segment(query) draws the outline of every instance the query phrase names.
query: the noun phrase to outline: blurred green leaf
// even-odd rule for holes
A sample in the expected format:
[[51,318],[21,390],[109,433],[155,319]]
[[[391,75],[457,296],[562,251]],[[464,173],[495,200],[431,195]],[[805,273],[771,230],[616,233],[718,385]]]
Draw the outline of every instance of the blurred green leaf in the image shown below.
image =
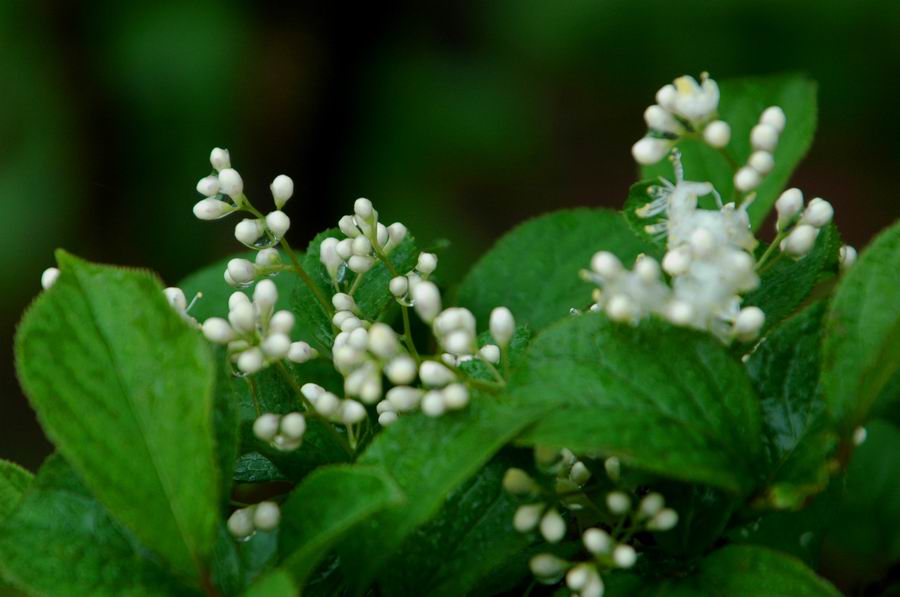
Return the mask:
[[283,570],[275,570],[259,579],[243,593],[244,597],[295,597],[300,594],[298,589],[291,578],[290,574]]
[[33,477],[31,473],[14,463],[0,459],[0,522],[15,510],[24,492],[32,481]]
[[37,299],[24,318],[15,340],[19,378],[48,435],[101,501],[150,548],[162,555],[179,574],[196,578],[213,545],[218,512],[219,482],[212,426],[214,367],[207,344],[169,305],[156,278],[144,272],[91,264],[59,251],[62,273],[57,283]]
[[637,327],[613,324],[599,314],[589,314],[568,318],[546,329],[534,341],[525,365],[515,371],[509,389],[519,403],[552,406],[550,412],[518,439],[530,445],[565,447],[577,452],[594,451],[620,458],[623,463],[679,480],[700,482],[735,492],[749,491],[758,480],[761,451],[759,407],[746,373],[719,342],[705,335],[650,320]]

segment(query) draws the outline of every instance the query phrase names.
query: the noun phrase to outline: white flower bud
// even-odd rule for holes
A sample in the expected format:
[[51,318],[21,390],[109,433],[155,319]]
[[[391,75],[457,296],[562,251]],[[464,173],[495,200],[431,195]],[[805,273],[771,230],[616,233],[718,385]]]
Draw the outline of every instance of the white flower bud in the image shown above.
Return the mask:
[[399,355],[390,360],[384,368],[384,372],[387,377],[393,384],[402,385],[409,384],[416,378],[417,370],[415,359],[407,355]]
[[786,124],[786,116],[783,110],[778,106],[771,106],[763,112],[760,118],[760,123],[768,125],[774,128],[779,134],[783,131]]
[[201,220],[216,220],[228,215],[236,209],[233,206],[225,202],[211,198],[206,198],[196,203],[193,208],[193,213],[195,217]]
[[241,540],[251,536],[255,531],[253,520],[253,512],[251,507],[237,510],[231,514],[227,522],[228,532],[235,538]]
[[421,409],[424,414],[430,417],[438,417],[444,414],[446,410],[446,405],[444,400],[443,393],[439,390],[432,390],[427,392],[426,392],[421,402]]
[[811,200],[807,206],[800,220],[800,224],[808,224],[818,228],[822,228],[831,222],[834,212],[832,205],[827,201],[818,197]]
[[673,300],[667,307],[665,315],[669,321],[675,325],[682,326],[688,325],[694,319],[694,309],[692,305],[684,301],[677,300]]
[[387,427],[391,425],[397,421],[398,415],[394,412],[384,412],[378,415],[378,420],[379,424],[383,427]]
[[488,344],[480,348],[479,353],[480,357],[492,364],[496,364],[499,363],[501,356],[501,349],[496,345]]
[[258,348],[250,348],[239,355],[237,362],[238,369],[247,374],[254,374],[263,368],[264,362],[264,357],[262,351]]
[[343,262],[336,249],[339,242],[336,238],[330,237],[323,240],[320,245],[320,261],[325,267],[331,278],[336,278],[339,269]]
[[414,302],[414,308],[421,319],[427,323],[431,323],[441,310],[441,298],[440,293],[436,285],[429,281],[422,281],[415,286],[412,290],[412,298]]
[[551,508],[543,516],[540,523],[540,529],[541,533],[546,540],[551,543],[557,543],[565,536],[566,526],[564,519],[555,508]]
[[356,225],[354,217],[351,215],[345,215],[339,220],[338,225],[339,229],[348,237],[352,239],[360,235],[361,233]]
[[573,591],[578,592],[578,597],[582,595],[581,591],[588,583],[591,577],[593,570],[593,565],[586,563],[582,563],[574,566],[570,569],[566,575],[566,586]]
[[383,323],[375,323],[370,327],[368,335],[368,347],[371,352],[382,359],[387,359],[395,355],[398,351],[400,347],[395,333],[391,327]]
[[306,421],[304,415],[298,412],[293,412],[284,416],[281,420],[280,429],[281,433],[291,439],[296,440],[301,439],[305,432],[306,428]]
[[459,330],[452,332],[442,339],[441,344],[447,352],[457,355],[469,355],[474,352],[475,344],[475,338],[466,331]]
[[183,291],[179,288],[175,287],[171,287],[164,289],[163,293],[170,305],[175,309],[182,312],[186,310],[187,306],[187,301]]
[[367,272],[374,266],[375,262],[374,258],[366,256],[352,255],[347,261],[349,269],[356,273],[361,274]]
[[406,226],[398,222],[396,222],[387,227],[389,238],[388,244],[392,247],[396,246],[404,240],[408,233]]
[[367,415],[365,408],[361,403],[354,400],[346,400],[341,404],[340,413],[341,422],[346,425],[350,425],[358,423],[365,419]]
[[279,425],[279,416],[271,413],[267,413],[260,416],[254,421],[253,428],[254,435],[259,439],[266,442],[271,442],[278,433]]
[[270,333],[274,333],[289,334],[294,326],[295,320],[293,313],[286,310],[282,310],[274,313],[269,322],[269,329]]
[[774,127],[768,124],[757,124],[751,131],[751,144],[754,150],[761,150],[773,153],[778,144],[779,136],[778,130]]
[[735,319],[733,331],[737,339],[744,342],[751,341],[757,338],[762,327],[765,321],[765,315],[762,310],[754,306],[742,308]]
[[303,341],[298,341],[290,344],[287,354],[287,359],[295,363],[304,363],[318,356],[318,352],[307,343]]
[[421,363],[419,370],[419,377],[426,386],[437,387],[441,387],[447,385],[455,380],[455,374],[448,368],[444,365],[435,361],[425,361]]
[[234,330],[240,334],[246,334],[252,332],[256,329],[256,315],[252,306],[248,303],[236,303],[234,307],[230,309],[228,316],[229,321]]
[[635,563],[637,559],[636,551],[630,545],[622,544],[616,547],[613,551],[613,560],[618,567],[625,569],[632,567]]
[[622,272],[622,265],[619,259],[613,254],[607,251],[601,251],[594,254],[591,261],[591,269],[596,273],[602,277],[608,279],[614,278]]
[[805,256],[811,250],[814,245],[818,232],[816,228],[808,224],[800,224],[781,243],[781,250],[791,257],[798,258]]
[[243,194],[243,180],[236,170],[229,168],[225,168],[220,171],[218,177],[221,192],[231,197],[236,200]]
[[591,478],[591,472],[583,462],[577,461],[572,467],[569,473],[569,478],[578,485],[583,485]]
[[783,192],[776,201],[775,205],[778,216],[777,221],[777,227],[780,231],[783,227],[803,209],[803,193],[797,188],[790,188]]
[[326,417],[331,417],[336,415],[341,409],[341,402],[339,398],[331,392],[323,392],[315,401],[315,410],[320,414]]
[[541,519],[541,515],[545,508],[545,504],[540,503],[532,504],[519,506],[516,511],[513,518],[513,526],[516,531],[523,533],[531,531],[537,526]]
[[458,410],[463,408],[469,403],[469,395],[467,387],[460,383],[452,383],[444,388],[443,393],[443,401],[447,408],[451,410]]
[[273,248],[267,248],[259,251],[256,256],[255,261],[256,265],[262,267],[268,267],[281,263],[281,256],[277,249]]
[[843,245],[839,251],[839,261],[841,270],[844,271],[848,269],[854,265],[857,259],[857,252],[854,247],[847,245]]
[[253,293],[253,301],[260,314],[268,314],[277,302],[278,298],[278,293],[277,288],[273,281],[269,279],[263,279],[256,286]]
[[659,281],[660,275],[660,268],[658,262],[650,256],[642,255],[635,261],[634,271],[638,278],[645,283],[651,283]]
[[277,209],[281,209],[286,202],[293,196],[294,190],[294,183],[292,179],[285,175],[278,175],[269,186]]
[[390,239],[390,235],[387,228],[382,223],[378,223],[376,227],[376,240],[378,245],[383,248],[389,243]]
[[376,413],[381,414],[387,412],[396,412],[395,407],[386,399],[381,401],[376,404]]
[[365,198],[358,198],[354,204],[354,212],[357,217],[364,221],[368,221],[372,219],[374,215],[374,208],[372,202]]
[[542,579],[553,579],[559,577],[562,573],[566,565],[565,561],[551,554],[539,554],[532,557],[529,562],[530,569],[535,576]]
[[647,524],[647,529],[658,531],[666,531],[670,530],[676,526],[678,521],[678,515],[676,511],[670,508],[665,508],[655,514]]
[[636,162],[643,165],[651,165],[657,163],[665,157],[669,150],[671,143],[667,140],[649,137],[644,137],[634,144],[632,148],[632,155]]
[[211,151],[210,158],[210,162],[213,168],[217,171],[222,171],[223,169],[227,169],[231,167],[229,150],[216,147]]
[[423,392],[416,388],[405,386],[397,386],[388,391],[386,395],[386,399],[397,411],[404,412],[414,409],[419,403],[422,398]]
[[533,493],[539,488],[536,482],[523,470],[519,468],[509,468],[505,473],[502,482],[503,488],[509,493],[513,495],[521,496]]
[[243,244],[252,247],[264,232],[264,228],[262,222],[256,219],[242,219],[235,227],[234,235],[237,240]]
[[773,155],[769,152],[760,150],[753,152],[748,160],[748,165],[762,176],[769,174],[775,167],[775,163]]
[[60,270],[54,267],[50,267],[43,271],[41,278],[41,285],[44,290],[51,288],[55,284],[58,279],[60,274]]
[[404,276],[399,276],[392,278],[389,284],[389,289],[392,295],[396,298],[402,298],[406,295],[409,286],[407,278]]
[[265,531],[271,531],[278,527],[280,520],[281,514],[279,506],[275,502],[267,501],[263,501],[256,505],[253,517],[253,524],[258,530]]
[[326,392],[324,388],[318,384],[312,383],[305,383],[301,388],[301,394],[311,402],[316,402],[320,396],[321,396]]
[[655,491],[646,495],[641,501],[639,505],[639,515],[646,518],[652,517],[662,510],[665,504],[663,496]]
[[353,298],[349,294],[343,293],[337,293],[332,298],[332,304],[337,311],[348,311],[354,313],[357,311],[357,306]]
[[239,305],[243,305],[252,306],[249,298],[244,292],[240,291],[235,291],[229,296],[228,305],[229,310],[235,310]]
[[721,120],[716,120],[707,125],[703,132],[704,140],[712,147],[721,149],[729,144],[731,136],[731,130],[729,125],[725,122]]
[[667,252],[663,258],[662,267],[669,275],[674,276],[682,275],[689,270],[692,260],[691,252],[687,246],[680,246]]
[[653,130],[660,132],[678,134],[682,130],[681,126],[670,112],[658,105],[651,105],[644,111],[644,119],[648,127]]
[[504,346],[508,345],[515,331],[515,320],[510,310],[505,307],[498,307],[493,309],[490,315],[489,328],[492,336],[499,346]]
[[672,111],[675,106],[677,95],[677,91],[673,84],[667,84],[658,90],[655,96],[657,104],[669,111]]
[[210,175],[199,180],[196,186],[196,190],[201,194],[207,197],[212,197],[218,194],[220,186],[218,177],[214,175]]
[[359,236],[351,240],[351,254],[365,257],[371,255],[372,251],[372,245],[368,238],[364,236]]
[[228,275],[238,284],[246,284],[252,282],[256,276],[256,269],[254,264],[248,260],[240,258],[236,258],[229,261],[227,267]]
[[631,501],[628,495],[620,491],[612,491],[606,495],[606,501],[608,509],[613,513],[618,515],[625,514],[630,509]]
[[597,528],[589,528],[584,532],[582,537],[585,548],[593,555],[608,553],[612,547],[613,543],[609,534],[604,530]]
[[738,170],[734,177],[734,184],[736,189],[741,192],[748,192],[756,189],[761,184],[762,180],[759,172],[749,166],[745,166]]
[[290,219],[283,211],[273,211],[266,215],[265,219],[266,225],[277,239],[281,239],[286,233],[290,227]]
[[419,254],[416,267],[416,270],[425,275],[428,275],[434,272],[437,266],[438,260],[437,256],[432,253],[426,253],[424,252]]
[[215,317],[206,320],[202,325],[202,330],[205,337],[210,341],[217,344],[227,344],[235,339],[235,335],[234,331],[230,325],[225,319]]
[[630,298],[623,294],[616,294],[610,298],[606,306],[606,312],[608,317],[614,321],[621,322],[625,322],[634,319],[637,315],[637,311],[636,306]]
[[604,462],[604,468],[611,481],[618,481],[621,475],[621,464],[619,459],[615,457],[609,457]]
[[265,355],[273,359],[282,359],[287,355],[291,347],[291,340],[287,335],[279,333],[268,335],[262,342],[261,347]]
[[865,427],[860,426],[855,428],[852,434],[852,443],[856,446],[860,446],[866,441],[867,437],[867,431]]

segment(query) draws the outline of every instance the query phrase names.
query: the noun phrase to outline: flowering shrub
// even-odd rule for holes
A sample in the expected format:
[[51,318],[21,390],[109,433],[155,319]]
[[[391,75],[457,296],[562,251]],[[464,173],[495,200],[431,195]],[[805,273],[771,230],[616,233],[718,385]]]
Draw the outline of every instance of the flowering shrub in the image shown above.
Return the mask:
[[[631,148],[643,179],[631,188],[622,213],[590,209],[555,212],[526,223],[503,237],[448,296],[436,253],[422,251],[403,223],[386,224],[370,200],[357,199],[350,213],[298,253],[287,240],[291,219],[281,210],[294,194],[293,180],[281,174],[269,186],[275,209],[264,214],[250,199],[226,149],[212,150],[212,173],[199,181],[193,213],[200,221],[239,216],[233,235],[248,250],[166,289],[151,273],[88,263],[60,250],[16,336],[19,380],[58,452],[34,475],[0,461],[0,571],[8,583],[37,594],[364,594],[487,594],[534,590],[592,597],[670,592],[707,595],[833,595],[837,591],[811,569],[826,533],[847,533],[820,510],[838,479],[847,479],[843,507],[864,511],[869,470],[896,470],[900,433],[886,422],[866,423],[896,402],[900,347],[900,225],[887,229],[861,255],[841,242],[830,203],[784,186],[810,144],[815,123],[815,87],[802,77],[716,82],[705,75],[664,86],[644,114],[649,132]],[[774,207],[775,239],[767,244],[755,236]],[[887,566],[900,558],[895,534],[880,554]],[[885,514],[898,522],[896,486]]]

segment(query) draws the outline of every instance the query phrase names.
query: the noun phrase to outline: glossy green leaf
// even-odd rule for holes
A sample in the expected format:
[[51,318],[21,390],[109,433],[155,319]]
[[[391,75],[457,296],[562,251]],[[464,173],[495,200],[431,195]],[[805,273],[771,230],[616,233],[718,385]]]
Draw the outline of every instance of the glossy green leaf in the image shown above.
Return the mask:
[[227,355],[225,349],[218,349],[214,351],[217,368],[213,401],[213,425],[217,460],[220,473],[221,491],[222,501],[227,504],[230,494],[235,464],[239,451],[241,386],[243,382],[234,376],[226,361]]
[[844,276],[839,285],[828,314],[823,349],[822,381],[831,413],[844,431],[848,432],[864,421],[877,398],[900,368],[900,272],[900,221],[880,234],[860,256],[858,261]]
[[[733,164],[744,165],[752,152],[750,144],[750,130],[758,123],[761,113],[769,106],[776,105],[781,106],[787,116],[787,123],[774,153],[775,167],[756,191],[756,198],[749,208],[749,213],[754,229],[758,229],[773,206],[778,196],[786,186],[792,173],[809,149],[815,132],[817,116],[816,83],[804,76],[792,75],[780,75],[771,77],[732,79],[719,81],[720,90],[719,117],[731,125],[731,141],[725,150]],[[726,202],[731,200],[734,188],[733,181],[734,167],[718,151],[695,139],[688,139],[678,144],[683,160],[686,180],[712,182]],[[662,176],[671,181],[675,180],[671,163],[666,159],[655,165],[642,168],[642,179],[655,179]]]
[[733,545],[719,549],[700,561],[698,568],[695,572],[681,579],[664,581],[651,581],[632,575],[610,576],[607,580],[607,590],[605,594],[609,597],[717,597],[721,596],[750,597],[839,597],[840,593],[831,585],[795,558],[763,547]]
[[819,302],[775,329],[753,353],[747,363],[747,370],[753,382],[762,407],[763,432],[769,464],[766,500],[770,505],[779,508],[794,508],[800,506],[805,498],[823,489],[828,483],[831,452],[837,444],[835,434],[829,430],[826,419],[824,398],[819,383],[821,330],[826,305]]
[[61,457],[52,456],[44,463],[32,485],[26,492],[20,507],[0,524],[0,570],[3,576],[30,593],[64,595],[158,595],[193,594],[169,578],[153,555],[138,543],[134,536],[115,521],[104,507],[93,497],[74,471]]
[[543,406],[536,407],[511,401],[505,397],[475,393],[467,409],[435,419],[419,414],[402,417],[378,436],[359,459],[361,463],[382,466],[397,483],[407,498],[406,504],[381,513],[355,530],[352,538],[342,542],[339,551],[342,561],[352,563],[344,567],[344,573],[359,590],[369,585],[376,575],[383,573],[385,563],[415,529],[437,514],[450,492],[478,471],[502,446],[545,411]]
[[553,409],[518,440],[523,442],[571,449],[577,452],[596,451],[620,458],[623,463],[679,480],[701,482],[735,492],[749,491],[757,480],[761,451],[759,406],[746,373],[721,344],[709,336],[649,320],[638,327],[613,324],[599,314],[588,314],[564,320],[541,333],[532,344],[527,363],[515,372],[509,389],[519,404],[541,404]]
[[25,490],[31,482],[33,478],[32,474],[23,468],[11,462],[0,459],[0,521],[15,510]]
[[608,210],[592,209],[576,209],[554,212],[525,222],[502,237],[491,250],[477,262],[461,284],[457,303],[472,310],[481,326],[486,326],[491,309],[504,305],[512,311],[518,323],[539,330],[567,315],[572,308],[582,309],[590,305],[593,286],[580,278],[579,271],[588,268],[593,254],[601,249],[611,251],[629,265],[642,252],[653,253],[657,249],[635,236],[621,215]]
[[319,469],[304,480],[291,494],[282,508],[282,520],[279,531],[279,551],[282,556],[282,564],[300,586],[304,585],[308,577],[336,543],[356,526],[386,508],[404,503],[404,495],[397,485],[380,468],[336,466]]
[[254,583],[243,593],[244,597],[296,597],[300,592],[291,577],[285,570],[275,570],[259,579]]
[[15,338],[19,378],[48,436],[106,507],[148,546],[165,558],[179,574],[196,577],[213,544],[218,514],[219,483],[212,425],[214,367],[209,348],[199,333],[189,327],[165,300],[158,280],[149,273],[90,264],[60,251],[58,258],[63,273],[54,287],[40,295],[26,315]]

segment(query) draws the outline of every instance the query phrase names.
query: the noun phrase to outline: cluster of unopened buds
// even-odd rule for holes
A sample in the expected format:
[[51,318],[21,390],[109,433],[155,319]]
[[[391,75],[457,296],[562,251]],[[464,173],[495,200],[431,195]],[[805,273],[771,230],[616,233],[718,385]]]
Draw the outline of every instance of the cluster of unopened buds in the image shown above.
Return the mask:
[[[819,197],[813,198],[805,207],[803,193],[798,188],[790,188],[781,194],[775,204],[777,214],[776,227],[778,248],[786,255],[794,259],[800,259],[810,252],[814,245],[820,231],[832,221],[834,210],[829,202]],[[845,244],[840,250],[840,263],[842,268],[850,267],[856,261],[856,249]]]
[[304,363],[317,356],[317,352],[305,341],[292,341],[289,335],[294,325],[295,319],[293,314],[288,310],[274,311],[278,296],[277,288],[271,280],[266,279],[259,282],[254,289],[252,302],[243,291],[235,291],[229,299],[229,313],[227,319],[215,317],[207,319],[202,325],[203,334],[210,342],[227,346],[230,355],[238,370],[245,374],[252,374],[275,362],[285,359],[297,363]]
[[[576,512],[590,507],[591,511],[601,513],[598,524],[585,530],[581,538],[588,557],[585,561],[570,561],[549,553],[536,554],[530,561],[530,569],[540,583],[554,584],[564,578],[568,589],[574,594],[583,597],[601,597],[604,592],[603,574],[612,570],[632,568],[638,558],[638,552],[629,541],[638,533],[668,531],[676,526],[679,517],[673,509],[665,507],[664,498],[659,493],[649,492],[638,500],[628,491],[617,489],[605,493],[605,512],[591,501],[591,496],[583,489],[592,476],[587,466],[568,450],[557,451],[540,448],[535,448],[535,459],[539,472],[551,478],[551,488],[546,487],[520,468],[508,469],[502,482],[507,492],[527,502],[516,510],[512,524],[518,532],[529,533],[537,529],[549,544],[560,543],[568,534],[568,525],[558,508]],[[604,460],[604,467],[610,480],[614,484],[620,479],[620,463],[615,457]]]
[[283,415],[268,413],[261,415],[254,421],[253,432],[256,437],[281,451],[292,451],[298,449],[301,445],[303,436],[306,430],[306,420],[303,414],[298,412],[293,412]]
[[761,115],[758,124],[751,129],[750,139],[753,150],[746,164],[737,171],[734,176],[734,184],[736,189],[743,193],[748,193],[759,187],[763,180],[775,167],[774,153],[786,123],[786,115],[780,106],[769,106]]
[[234,538],[240,541],[246,541],[253,537],[258,531],[266,532],[275,530],[278,526],[281,516],[280,508],[277,503],[270,501],[264,501],[257,504],[236,510],[232,513],[227,522],[228,531]]

